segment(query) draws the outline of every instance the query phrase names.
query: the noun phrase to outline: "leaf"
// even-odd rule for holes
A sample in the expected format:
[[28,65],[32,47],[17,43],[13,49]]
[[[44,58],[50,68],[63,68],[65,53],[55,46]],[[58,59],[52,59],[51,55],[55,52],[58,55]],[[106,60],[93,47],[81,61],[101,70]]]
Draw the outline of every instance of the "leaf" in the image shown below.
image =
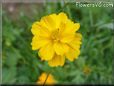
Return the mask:
[[21,76],[19,76],[18,79],[18,84],[29,84],[30,83],[31,85],[29,78],[27,76],[23,75]]
[[97,28],[101,29],[105,29],[105,28],[114,30],[114,23],[109,23],[101,25]]
[[14,67],[10,67],[12,68],[4,68],[2,71],[2,83],[4,84],[15,83],[16,81],[16,68]]

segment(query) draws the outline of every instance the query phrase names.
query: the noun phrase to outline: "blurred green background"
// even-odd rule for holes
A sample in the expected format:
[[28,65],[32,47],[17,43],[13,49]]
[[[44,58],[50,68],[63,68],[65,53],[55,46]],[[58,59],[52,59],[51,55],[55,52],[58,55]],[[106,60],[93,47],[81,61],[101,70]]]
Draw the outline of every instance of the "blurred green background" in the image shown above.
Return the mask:
[[[112,12],[113,8],[99,7],[93,8],[95,7],[85,7],[87,8],[76,7],[75,3],[67,3],[61,2],[53,3],[49,3],[45,2],[47,3],[4,3],[2,9],[2,27],[3,25],[2,34],[2,68],[3,66],[2,73],[2,83],[13,84],[21,84],[26,83],[35,84],[42,72],[48,72],[52,69],[52,74],[58,82],[60,84],[82,84],[86,83],[95,84],[112,84],[113,80],[112,73],[113,43],[113,36],[114,34],[113,29],[113,25]],[[32,23],[38,20],[43,16],[53,13],[58,13],[63,11],[69,16],[69,18],[75,22],[79,22],[81,25],[79,32],[82,33],[83,36],[81,49],[81,53],[78,59],[73,62],[71,62],[67,60],[64,66],[62,67],[52,68],[48,66],[47,62],[42,62],[38,56],[36,51],[32,51],[31,46],[32,35],[31,30]]]

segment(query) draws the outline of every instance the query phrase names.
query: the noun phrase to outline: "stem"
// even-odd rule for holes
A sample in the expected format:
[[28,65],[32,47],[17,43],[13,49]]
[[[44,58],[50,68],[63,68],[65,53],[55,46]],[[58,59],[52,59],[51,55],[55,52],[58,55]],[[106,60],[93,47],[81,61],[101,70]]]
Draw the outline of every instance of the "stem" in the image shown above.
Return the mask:
[[49,73],[48,73],[46,78],[43,84],[43,86],[45,86],[47,80],[51,72],[50,70]]
[[69,3],[65,3],[64,1],[65,4],[61,9],[56,12],[58,12],[62,11],[68,4],[69,6]]
[[92,28],[93,26],[93,17],[91,9],[89,12],[90,20],[90,24]]
[[49,72],[44,82],[43,86],[44,86],[47,80],[50,73]]

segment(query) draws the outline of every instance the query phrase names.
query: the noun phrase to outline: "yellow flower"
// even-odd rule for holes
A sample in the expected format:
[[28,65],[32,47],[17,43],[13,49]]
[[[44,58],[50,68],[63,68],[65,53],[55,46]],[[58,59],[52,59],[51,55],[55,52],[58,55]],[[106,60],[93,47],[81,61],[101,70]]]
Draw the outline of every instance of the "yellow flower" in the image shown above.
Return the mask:
[[91,68],[87,66],[84,66],[84,67],[83,71],[85,75],[86,75],[90,74],[91,70]]
[[40,51],[38,53],[42,61],[43,60],[48,61],[48,64],[53,67],[56,66],[63,66],[65,62],[65,58],[66,58],[71,61],[72,61],[78,57],[80,53],[80,46],[82,37],[80,33],[77,33],[78,29],[80,28],[80,24],[79,23],[75,23],[69,19],[65,13],[62,12],[57,15],[58,14],[52,14],[44,17],[39,21],[35,21],[37,22],[33,23],[31,31],[34,36],[32,40],[31,46],[32,44],[32,50],[36,50]]
[[50,74],[49,75],[45,73],[42,73],[40,77],[38,79],[37,84],[44,84],[44,83],[48,85],[53,84],[57,83],[56,82],[53,76]]

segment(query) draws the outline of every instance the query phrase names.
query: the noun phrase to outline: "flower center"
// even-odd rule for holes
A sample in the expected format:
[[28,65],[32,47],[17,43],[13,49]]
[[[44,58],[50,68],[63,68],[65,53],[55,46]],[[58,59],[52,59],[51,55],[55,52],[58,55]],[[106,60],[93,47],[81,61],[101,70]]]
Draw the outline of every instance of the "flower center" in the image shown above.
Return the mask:
[[57,29],[53,31],[51,35],[51,39],[54,41],[59,41],[60,40],[59,33],[59,29]]

